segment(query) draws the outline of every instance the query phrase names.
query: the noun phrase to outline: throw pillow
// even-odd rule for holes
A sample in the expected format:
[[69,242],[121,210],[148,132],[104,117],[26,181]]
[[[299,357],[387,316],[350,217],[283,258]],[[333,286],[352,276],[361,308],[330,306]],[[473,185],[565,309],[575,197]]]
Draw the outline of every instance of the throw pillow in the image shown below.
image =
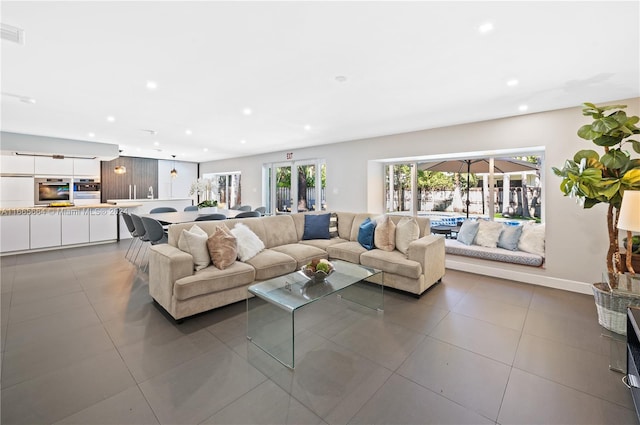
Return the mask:
[[518,244],[522,231],[523,226],[517,225],[516,226],[510,225],[504,225],[503,229],[497,244],[498,247],[513,251],[518,249]]
[[338,228],[338,217],[336,213],[335,212],[330,214],[329,230],[330,238],[332,238],[339,237]]
[[207,239],[207,245],[212,262],[219,269],[224,270],[235,262],[238,255],[236,238],[231,233],[227,226],[223,223],[217,227],[215,232]]
[[472,245],[476,236],[480,224],[476,221],[469,220],[465,220],[461,226],[457,236],[457,240],[466,245]]
[[420,234],[420,228],[414,217],[402,217],[396,226],[395,241],[396,249],[406,255],[407,254],[410,243],[418,239]]
[[478,231],[476,235],[474,243],[481,246],[492,248],[496,248],[501,233],[503,229],[503,224],[498,222],[487,220],[478,220]]
[[329,229],[330,225],[330,214],[308,214],[304,216],[304,231],[302,239],[304,240],[321,239],[330,239],[330,233]]
[[264,249],[265,245],[253,231],[243,223],[236,223],[234,227],[230,232],[237,240],[238,258],[242,261],[246,261],[252,258]]
[[372,219],[368,218],[359,226],[359,231],[357,240],[366,250],[371,250],[375,247],[374,242],[374,235],[376,226],[376,222],[371,220]]
[[379,220],[375,228],[374,235],[374,243],[376,247],[385,251],[393,251],[395,248],[395,239],[396,227],[395,223],[391,220],[389,216],[385,216],[380,220]]
[[196,271],[206,268],[210,263],[210,259],[209,252],[207,248],[207,242],[208,236],[206,232],[196,225],[194,225],[189,230],[183,229],[178,241],[178,247],[179,249],[192,255],[194,263],[194,267]]
[[518,244],[518,248],[519,250],[543,256],[545,255],[545,225],[543,224],[528,223],[523,226],[521,235]]

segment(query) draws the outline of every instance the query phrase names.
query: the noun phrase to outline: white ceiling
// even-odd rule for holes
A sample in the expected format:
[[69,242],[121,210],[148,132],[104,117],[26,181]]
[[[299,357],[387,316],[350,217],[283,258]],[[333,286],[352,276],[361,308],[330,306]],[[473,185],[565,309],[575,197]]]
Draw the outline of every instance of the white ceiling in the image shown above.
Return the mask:
[[[21,2],[1,1],[1,22],[26,30],[24,46],[2,40],[2,131],[120,144],[124,155],[183,160],[201,162],[451,125],[574,106],[586,101],[601,102],[640,96],[639,2],[452,2],[159,2]],[[490,21],[495,29],[482,35],[477,28]],[[36,103],[24,103],[12,94],[35,99]],[[157,82],[157,90],[146,89],[147,80]],[[518,79],[518,86],[507,86],[508,79]],[[242,114],[245,107],[253,110],[251,115]],[[144,129],[157,131],[155,136],[145,133]],[[517,109],[526,104],[527,112]]]

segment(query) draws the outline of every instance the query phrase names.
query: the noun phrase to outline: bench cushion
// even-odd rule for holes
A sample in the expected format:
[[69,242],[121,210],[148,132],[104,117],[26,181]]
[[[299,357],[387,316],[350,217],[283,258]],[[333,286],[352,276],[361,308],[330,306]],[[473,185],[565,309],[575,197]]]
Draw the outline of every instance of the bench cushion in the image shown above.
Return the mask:
[[458,255],[503,262],[531,266],[541,266],[545,259],[540,255],[519,251],[512,251],[500,248],[491,248],[474,245],[466,245],[456,240],[450,239],[445,239],[445,250],[446,254]]

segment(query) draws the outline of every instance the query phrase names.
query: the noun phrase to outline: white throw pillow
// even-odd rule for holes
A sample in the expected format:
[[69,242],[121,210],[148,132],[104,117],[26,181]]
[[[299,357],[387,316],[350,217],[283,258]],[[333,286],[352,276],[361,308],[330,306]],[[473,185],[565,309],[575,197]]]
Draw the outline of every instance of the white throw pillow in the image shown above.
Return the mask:
[[479,225],[478,230],[474,242],[476,245],[493,248],[496,248],[501,233],[503,229],[502,223],[486,220],[478,220]]
[[404,217],[396,224],[395,237],[395,248],[406,255],[408,251],[409,244],[413,241],[418,239],[420,234],[419,226],[416,220],[412,217]]
[[190,230],[183,229],[178,242],[178,247],[179,249],[192,255],[194,263],[194,267],[196,271],[206,268],[210,263],[210,257],[207,245],[208,236],[206,232],[196,225],[193,225]]
[[243,223],[236,223],[233,229],[230,230],[231,234],[237,239],[238,258],[242,261],[246,261],[252,258],[264,249],[265,245],[253,231]]
[[543,224],[528,223],[523,226],[521,235],[518,244],[518,249],[522,251],[539,255],[544,257],[545,253],[545,225]]

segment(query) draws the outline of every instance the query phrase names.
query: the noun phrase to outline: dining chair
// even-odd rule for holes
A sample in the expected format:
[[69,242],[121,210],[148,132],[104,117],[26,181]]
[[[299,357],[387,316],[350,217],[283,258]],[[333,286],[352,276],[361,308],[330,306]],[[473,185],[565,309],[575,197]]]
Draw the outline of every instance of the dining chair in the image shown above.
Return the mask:
[[125,212],[121,212],[122,217],[129,232],[132,238],[124,258],[131,262],[131,260],[128,256],[130,251],[135,244],[136,241],[139,241],[135,226],[130,215]]
[[194,206],[186,206],[184,209],[184,211],[196,211],[198,210],[198,206],[196,205],[192,205]]
[[252,209],[253,208],[249,205],[241,205],[234,208],[233,209],[241,211],[251,211]]
[[150,214],[158,213],[171,212],[177,212],[177,209],[176,209],[172,207],[157,207],[150,210]]
[[204,221],[221,220],[225,220],[226,218],[227,217],[223,214],[219,213],[215,213],[213,214],[201,215],[196,218],[195,221]]
[[257,217],[261,217],[261,213],[257,211],[244,211],[242,212],[237,214],[234,218],[244,218]]
[[[149,217],[140,217],[146,232],[146,235],[151,245],[164,244],[168,243],[168,236],[163,227],[160,221],[154,219]],[[149,265],[148,260],[145,266],[145,271],[147,271]]]
[[[142,243],[139,248],[133,261],[135,265],[140,252],[145,242],[149,242],[149,238],[146,234],[146,230],[142,221],[141,217],[135,214],[130,214],[132,220],[136,230],[137,236]],[[140,267],[145,254],[143,253],[139,267]],[[146,254],[146,248],[145,251]]]
[[253,211],[259,212],[261,215],[265,215],[266,213],[266,207],[262,206],[258,207]]

